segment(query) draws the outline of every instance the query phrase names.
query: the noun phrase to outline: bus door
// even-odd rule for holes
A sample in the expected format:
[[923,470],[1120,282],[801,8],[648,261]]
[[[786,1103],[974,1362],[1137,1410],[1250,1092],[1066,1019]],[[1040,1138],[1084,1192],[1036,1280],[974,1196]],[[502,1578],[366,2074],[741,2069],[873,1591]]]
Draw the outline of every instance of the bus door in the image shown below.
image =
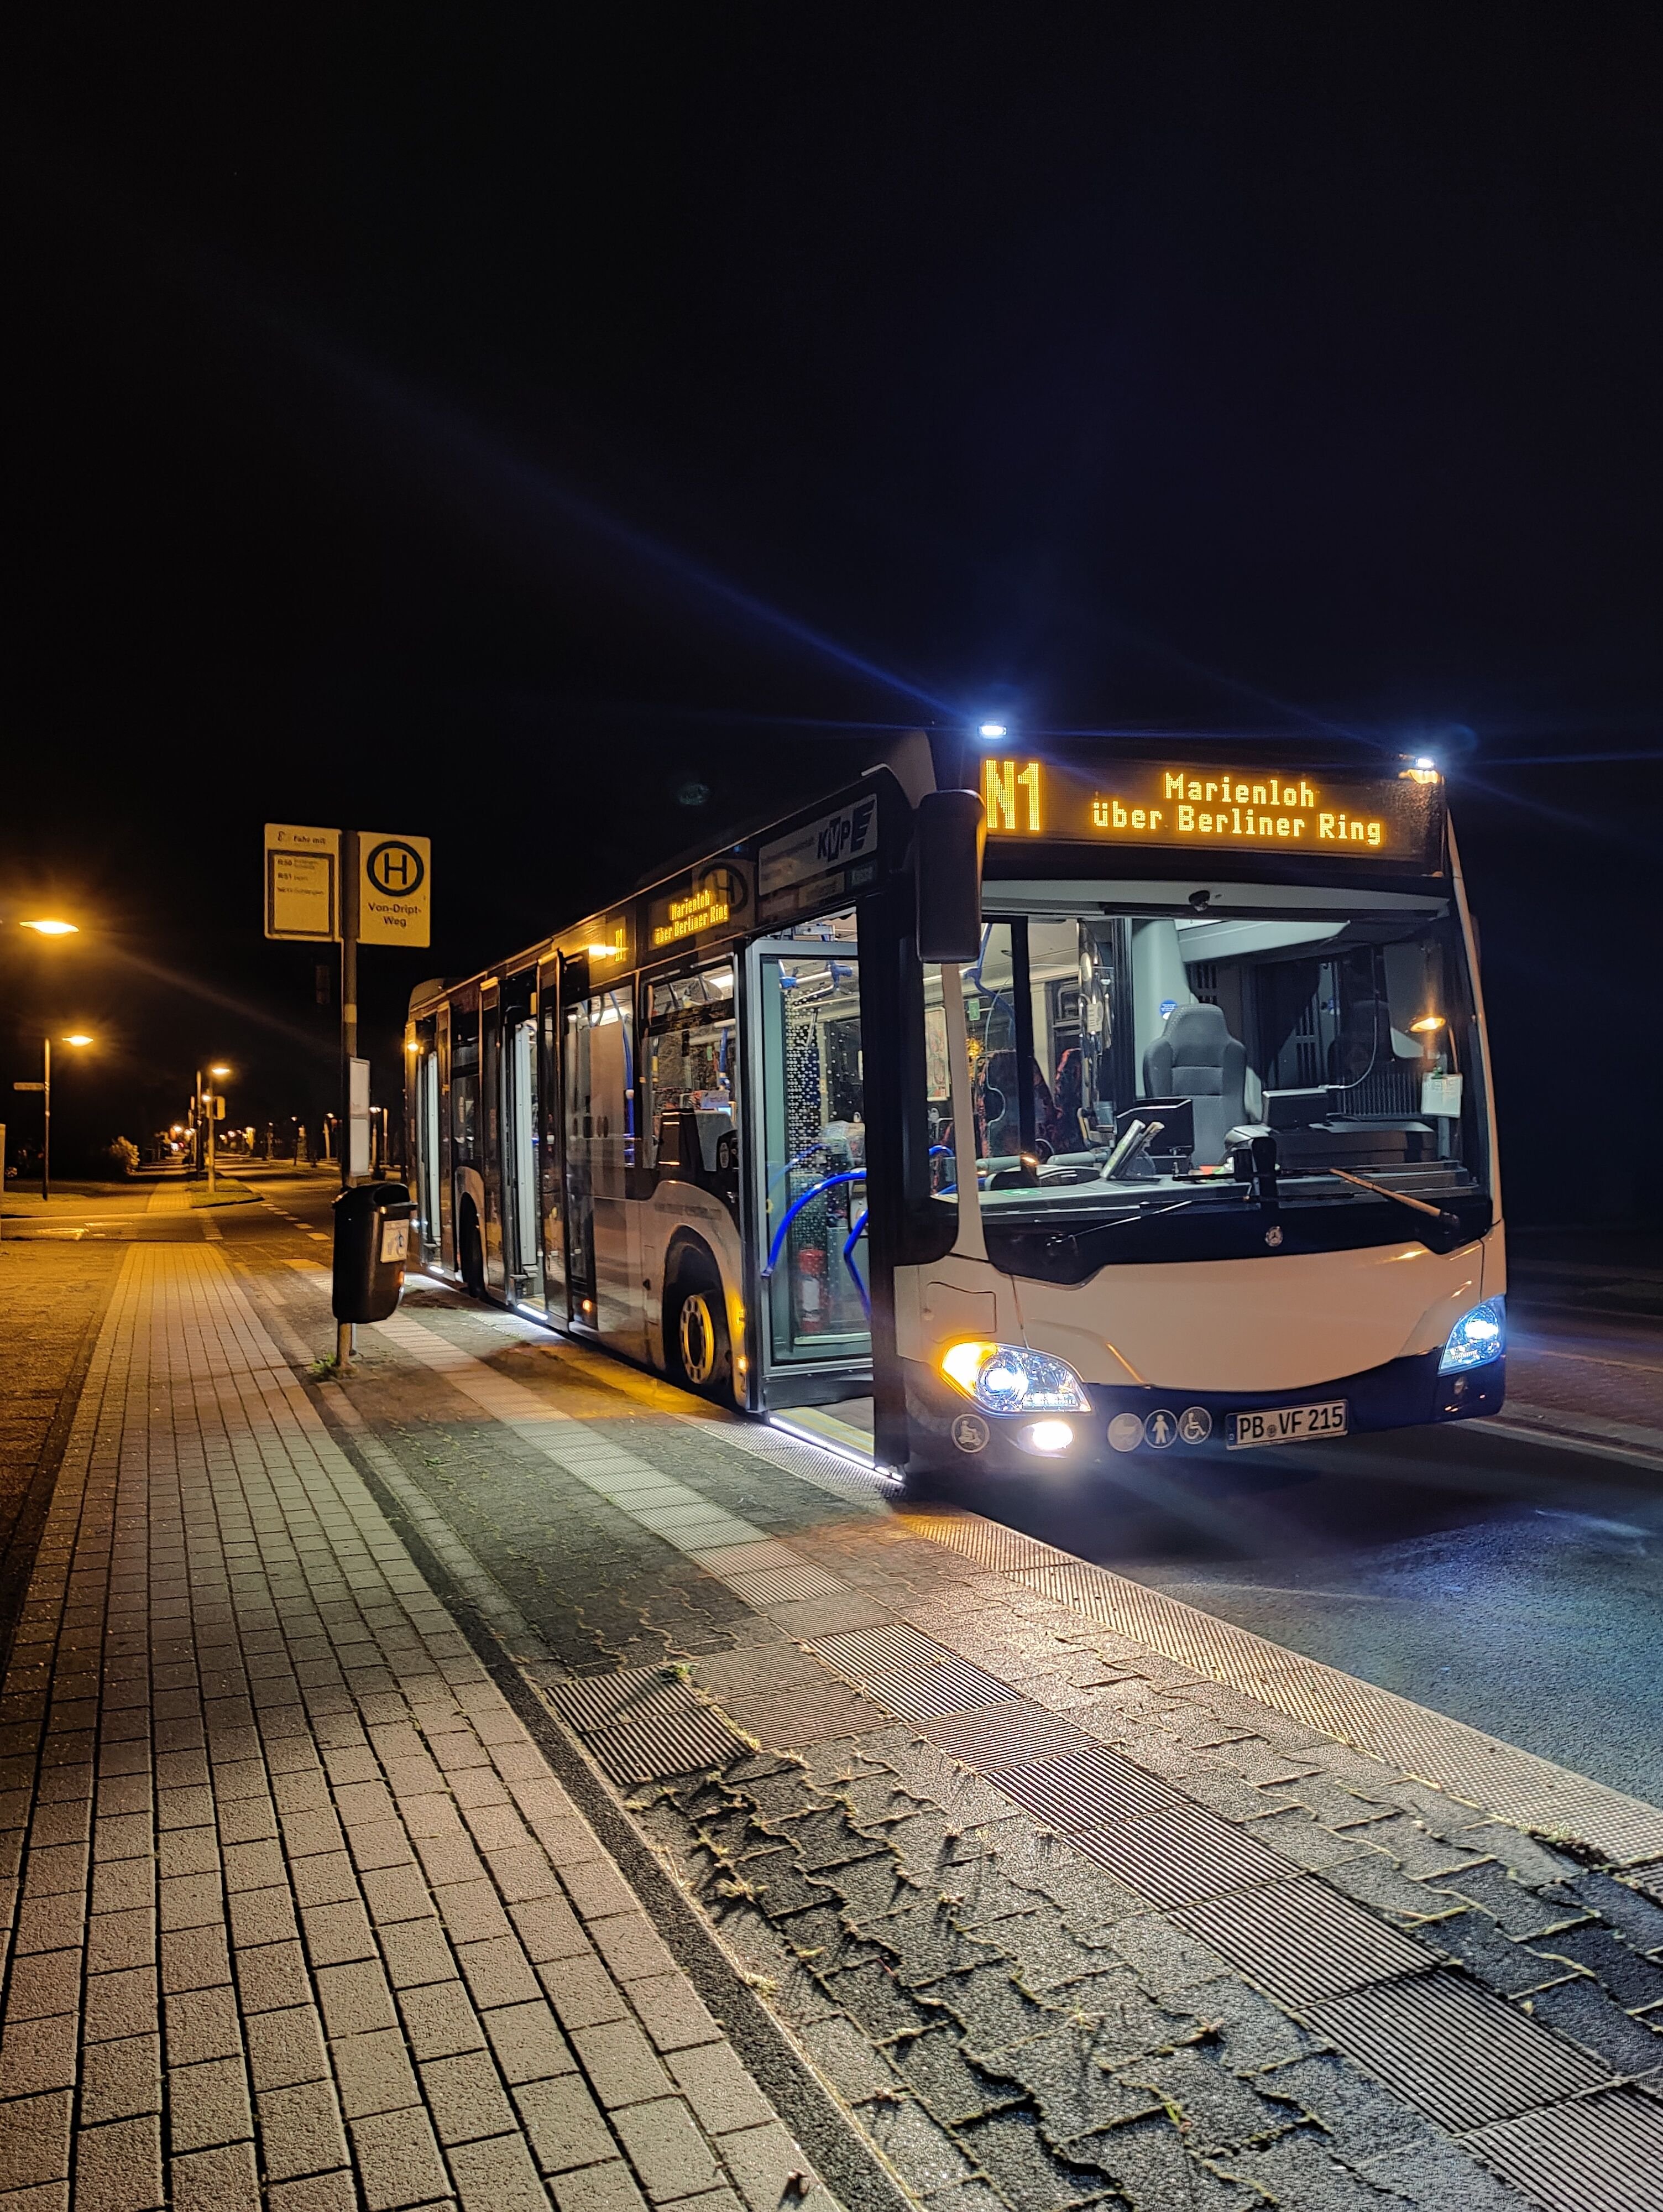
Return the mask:
[[788,937],[761,940],[750,947],[750,1065],[758,1072],[747,1101],[754,1200],[750,1210],[763,1402],[769,1407],[844,1405],[851,1419],[870,1430],[870,1311],[865,1170],[864,1074],[854,918],[853,913],[805,925]]
[[605,1340],[639,1356],[645,1349],[644,1311],[639,1286],[639,1231],[628,1188],[637,1151],[632,985],[628,980],[591,994],[567,1009],[564,1062],[568,1309],[574,1322],[595,1329]]
[[543,1272],[539,1230],[538,1121],[535,1010],[524,998],[503,1009],[501,1054],[503,1107],[501,1156],[505,1260],[509,1299],[515,1302],[540,1303],[543,1297]]
[[415,1147],[418,1182],[416,1194],[422,1238],[422,1257],[428,1261],[440,1257],[441,1164],[440,1156],[440,1102],[437,1023],[431,1018],[418,1025],[418,1047],[414,1099]]
[[436,1011],[435,1054],[438,1064],[439,1127],[433,1153],[438,1166],[438,1187],[435,1219],[441,1264],[454,1271],[458,1268],[453,1182],[453,1164],[451,1125],[452,1069],[451,1006],[446,1003]]
[[484,1198],[483,1245],[484,1279],[487,1287],[499,1297],[507,1295],[503,1215],[504,1206],[503,1118],[501,1109],[501,1027],[497,983],[493,980],[480,986],[479,1158]]

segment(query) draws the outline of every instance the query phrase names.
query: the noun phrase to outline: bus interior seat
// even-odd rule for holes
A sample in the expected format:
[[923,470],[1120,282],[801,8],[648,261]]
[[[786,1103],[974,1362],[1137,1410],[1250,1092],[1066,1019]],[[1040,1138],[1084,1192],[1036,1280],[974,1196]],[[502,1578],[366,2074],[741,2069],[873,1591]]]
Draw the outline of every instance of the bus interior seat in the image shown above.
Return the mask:
[[1144,1051],[1144,1083],[1148,1096],[1188,1097],[1193,1103],[1195,1149],[1193,1158],[1199,1164],[1221,1164],[1226,1156],[1225,1133],[1246,1120],[1247,1054],[1242,1043],[1230,1035],[1223,1010],[1210,1003],[1179,1006],[1168,1016],[1159,1037]]

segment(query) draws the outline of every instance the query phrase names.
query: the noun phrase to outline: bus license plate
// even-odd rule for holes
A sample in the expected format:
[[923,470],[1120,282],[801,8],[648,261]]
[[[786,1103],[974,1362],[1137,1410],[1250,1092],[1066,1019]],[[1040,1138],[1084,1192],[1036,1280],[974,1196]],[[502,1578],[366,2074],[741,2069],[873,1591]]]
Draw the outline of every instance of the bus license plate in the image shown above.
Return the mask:
[[1232,1415],[1229,1449],[1282,1444],[1310,1437],[1344,1436],[1348,1431],[1348,1403],[1344,1400],[1296,1407],[1240,1412]]

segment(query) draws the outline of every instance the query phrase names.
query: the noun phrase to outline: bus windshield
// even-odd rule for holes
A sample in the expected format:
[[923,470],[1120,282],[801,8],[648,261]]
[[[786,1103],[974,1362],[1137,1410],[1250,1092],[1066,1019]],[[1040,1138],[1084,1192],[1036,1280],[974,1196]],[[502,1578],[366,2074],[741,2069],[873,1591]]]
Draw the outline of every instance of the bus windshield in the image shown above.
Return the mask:
[[[962,971],[978,1187],[991,1238],[999,1221],[1120,1219],[1241,1205],[1247,1194],[1235,1163],[1255,1135],[1273,1135],[1284,1206],[1347,1207],[1378,1217],[1386,1201],[1350,1176],[1443,1209],[1487,1192],[1486,1128],[1467,960],[1452,899],[1345,887],[1225,888],[1162,910],[1159,892],[1136,902],[1103,884],[1102,897],[1039,896],[1037,886],[991,885],[979,958]],[[937,1186],[948,1196],[966,1149],[955,1129],[941,975],[926,989],[926,1084]],[[1325,1241],[1350,1241],[1338,1220]]]

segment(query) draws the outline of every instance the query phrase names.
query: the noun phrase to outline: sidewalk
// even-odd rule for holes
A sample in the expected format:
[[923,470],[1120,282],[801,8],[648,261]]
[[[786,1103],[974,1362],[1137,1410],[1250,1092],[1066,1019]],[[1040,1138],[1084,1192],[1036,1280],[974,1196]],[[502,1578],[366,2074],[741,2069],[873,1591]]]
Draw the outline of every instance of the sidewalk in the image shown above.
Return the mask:
[[327,1330],[327,1279],[304,1237],[195,1220],[125,1249],[70,1431],[0,1708],[13,1927],[0,2034],[0,2199],[24,2212],[251,2204],[391,2212],[443,2201],[583,2212],[1059,2212],[1099,2203],[1147,2212],[1663,2212],[1663,1812],[967,1511],[900,1512],[874,1479],[495,1312],[416,1285],[346,1386],[305,1379]]
[[326,1431],[215,1247],[162,1244],[130,1250],[85,1382],[7,1674],[0,1717],[11,1925],[0,2063],[0,2203],[35,2211],[141,2212],[152,2206],[404,2207],[434,2202],[624,2212],[646,2200],[714,2212],[781,2202],[832,2205],[546,1763]]

